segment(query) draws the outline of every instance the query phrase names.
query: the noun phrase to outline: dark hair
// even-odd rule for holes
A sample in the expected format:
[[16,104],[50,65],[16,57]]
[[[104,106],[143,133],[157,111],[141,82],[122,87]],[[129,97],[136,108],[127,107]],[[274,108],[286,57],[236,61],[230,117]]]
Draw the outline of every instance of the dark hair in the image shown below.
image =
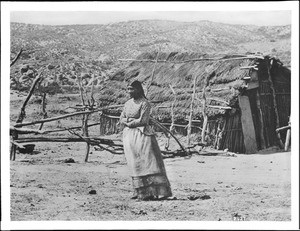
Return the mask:
[[137,80],[134,81],[129,85],[138,90],[138,95],[143,97],[147,99],[144,92],[141,82]]

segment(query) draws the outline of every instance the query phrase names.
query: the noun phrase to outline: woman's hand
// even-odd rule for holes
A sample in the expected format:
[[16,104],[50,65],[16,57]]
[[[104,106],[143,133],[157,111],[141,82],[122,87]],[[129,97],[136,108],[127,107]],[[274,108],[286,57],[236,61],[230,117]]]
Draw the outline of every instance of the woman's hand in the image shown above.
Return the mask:
[[134,118],[122,118],[121,123],[128,127],[128,125],[130,122],[134,120]]
[[131,122],[135,119],[133,118],[128,118],[128,121],[126,122]]

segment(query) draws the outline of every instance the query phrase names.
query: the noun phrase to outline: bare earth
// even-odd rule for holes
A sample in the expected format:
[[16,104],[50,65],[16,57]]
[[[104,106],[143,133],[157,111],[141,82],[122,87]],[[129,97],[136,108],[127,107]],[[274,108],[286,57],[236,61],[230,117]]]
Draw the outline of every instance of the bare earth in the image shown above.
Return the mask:
[[[131,199],[131,181],[128,172],[124,155],[114,155],[106,152],[94,151],[90,154],[89,163],[84,163],[85,145],[81,144],[56,144],[38,143],[34,155],[24,154],[18,154],[16,161],[11,162],[11,221],[33,220],[151,220],[214,221],[232,221],[235,213],[250,221],[291,221],[291,209],[290,152],[265,154],[226,156],[208,156],[194,155],[190,158],[179,157],[164,159],[169,179],[171,183],[174,196],[173,200],[140,202]],[[64,159],[73,158],[76,163],[64,163]],[[90,194],[91,190],[96,190],[96,194]]]
[[[189,221],[231,221],[235,219],[251,221],[291,221],[291,152],[279,152],[275,149],[266,150],[260,153],[252,155],[237,154],[233,155],[208,155],[193,154],[190,158],[181,157],[169,158],[164,159],[168,176],[171,184],[174,197],[169,200],[159,201],[140,201],[132,200],[131,179],[129,175],[124,155],[114,155],[108,152],[91,149],[88,163],[84,162],[85,152],[85,143],[37,143],[33,154],[23,154],[17,153],[16,161],[10,161],[11,217],[11,221],[39,221],[43,220],[60,221],[90,221],[115,221],[119,220],[142,221],[166,221],[170,220]],[[16,101],[11,101],[11,115],[17,115],[22,101],[19,97]],[[160,135],[158,138],[159,144],[163,147],[165,140]],[[27,109],[34,113],[36,106],[30,104]],[[76,163],[65,163],[65,159],[73,158]],[[118,134],[112,138],[121,138]],[[11,117],[11,121],[15,121],[15,117]],[[28,118],[27,122],[33,120]]]

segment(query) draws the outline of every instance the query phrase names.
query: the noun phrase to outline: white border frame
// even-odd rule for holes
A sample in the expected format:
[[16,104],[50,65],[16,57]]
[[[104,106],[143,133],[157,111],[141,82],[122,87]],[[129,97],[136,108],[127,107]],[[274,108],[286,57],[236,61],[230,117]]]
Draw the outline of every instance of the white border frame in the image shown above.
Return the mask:
[[[247,229],[269,229],[299,230],[299,144],[296,139],[299,138],[299,49],[299,1],[278,2],[273,2],[1,2],[1,92],[1,189],[2,217],[1,227],[5,230],[13,230],[62,229],[151,229]],[[43,222],[29,221],[19,221],[21,222],[10,221],[10,184],[9,173],[10,169],[9,150],[9,116],[9,84],[10,36],[10,11],[64,11],[66,8],[69,11],[146,11],[172,11],[212,11],[258,11],[268,10],[266,11],[288,10],[292,12],[292,59],[291,63],[292,79],[292,137],[293,140],[291,153],[292,157],[291,169],[292,179],[292,222],[253,222],[249,221],[239,222],[225,222],[179,221],[172,221],[168,222],[158,221],[141,222],[135,221],[114,221],[110,222],[90,221],[47,221]]]

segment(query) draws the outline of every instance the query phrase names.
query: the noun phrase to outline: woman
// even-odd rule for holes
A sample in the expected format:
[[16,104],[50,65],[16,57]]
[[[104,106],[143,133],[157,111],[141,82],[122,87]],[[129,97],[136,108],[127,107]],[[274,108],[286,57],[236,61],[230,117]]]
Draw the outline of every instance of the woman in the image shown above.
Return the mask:
[[133,81],[128,87],[128,91],[130,95],[130,99],[125,103],[123,111],[120,117],[120,124],[124,125],[123,134],[123,143],[125,155],[132,179],[132,181],[134,192],[132,199],[151,200],[158,199],[163,199],[172,196],[169,180],[167,179],[165,168],[162,157],[155,135],[154,131],[149,124],[151,106],[145,96],[141,83],[138,81]]

